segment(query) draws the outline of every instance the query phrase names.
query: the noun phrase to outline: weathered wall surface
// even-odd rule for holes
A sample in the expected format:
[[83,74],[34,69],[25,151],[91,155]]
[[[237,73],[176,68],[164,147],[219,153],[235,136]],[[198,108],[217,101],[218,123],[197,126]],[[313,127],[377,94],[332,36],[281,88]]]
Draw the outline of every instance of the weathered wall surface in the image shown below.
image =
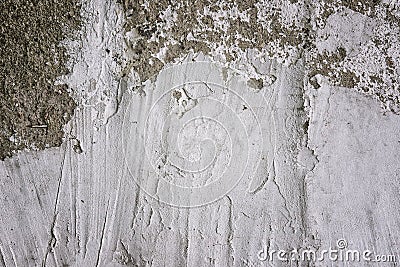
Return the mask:
[[[398,214],[400,125],[398,113],[398,36],[399,2],[363,3],[328,1],[320,3],[287,1],[243,3],[232,1],[209,3],[200,0],[193,5],[179,1],[158,4],[138,1],[117,2],[92,0],[82,4],[83,27],[78,39],[64,42],[71,56],[71,74],[58,78],[72,89],[77,106],[71,121],[64,128],[64,141],[60,147],[20,152],[0,162],[0,203],[3,213],[0,219],[0,264],[6,266],[380,266],[384,263],[364,260],[362,253],[370,249],[369,259],[383,254],[389,261],[383,266],[395,266],[400,259]],[[330,249],[343,253],[352,249],[361,252],[360,261],[326,257],[319,261],[324,250]],[[315,258],[281,260],[278,250],[289,252],[294,250],[315,252]],[[216,17],[220,22],[213,26]]]
[[62,1],[58,0],[38,1],[4,1],[0,3],[0,114],[1,127],[0,132],[0,159],[11,156],[15,150],[32,149],[44,149],[48,147],[61,145],[63,137],[63,126],[70,120],[76,105],[65,84],[54,84],[58,76],[68,73],[67,63],[69,56],[65,47],[60,44],[66,37],[73,35],[75,30],[79,29],[80,19],[80,1]]

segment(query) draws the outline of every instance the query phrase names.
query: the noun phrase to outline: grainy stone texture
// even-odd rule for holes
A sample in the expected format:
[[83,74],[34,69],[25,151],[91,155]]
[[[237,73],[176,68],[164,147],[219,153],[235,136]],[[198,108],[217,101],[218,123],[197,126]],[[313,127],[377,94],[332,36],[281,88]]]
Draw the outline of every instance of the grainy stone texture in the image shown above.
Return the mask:
[[69,93],[65,84],[55,84],[57,77],[69,72],[66,66],[68,59],[65,47],[60,44],[67,36],[72,37],[73,32],[79,29],[80,19],[80,6],[78,1],[65,1],[57,0],[35,1],[4,0],[0,2],[0,124],[0,159],[11,156],[13,151],[27,148],[32,149],[42,149],[48,147],[61,145],[63,136],[63,127],[69,120],[72,115],[76,105]]
[[393,255],[397,257],[383,266],[397,266],[400,259],[398,214],[399,200],[400,118],[398,114],[398,34],[399,2],[347,1],[195,1],[190,3],[183,1],[126,1],[122,2],[91,0],[83,2],[82,15],[85,21],[79,41],[70,40],[67,44],[72,72],[59,79],[73,89],[78,106],[70,123],[66,125],[66,138],[60,147],[39,152],[27,151],[0,162],[1,207],[5,214],[0,217],[0,263],[6,266],[382,266],[379,262],[330,259],[279,260],[277,253],[271,261],[263,256],[274,251],[312,250],[320,256],[322,251],[331,249],[371,251],[370,257]]

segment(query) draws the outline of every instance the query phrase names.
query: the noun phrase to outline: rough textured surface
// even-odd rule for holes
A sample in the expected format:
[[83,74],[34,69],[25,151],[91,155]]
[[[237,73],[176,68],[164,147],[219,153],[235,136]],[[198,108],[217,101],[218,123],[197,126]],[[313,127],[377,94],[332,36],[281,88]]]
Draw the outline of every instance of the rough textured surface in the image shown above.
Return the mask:
[[[66,138],[61,147],[38,152],[24,152],[0,162],[0,206],[4,213],[0,218],[0,264],[7,266],[339,266],[397,266],[400,259],[399,200],[400,118],[398,114],[398,2],[346,1],[303,2],[299,1],[214,1],[160,1],[158,5],[150,1],[133,1],[92,0],[83,2],[82,15],[86,21],[79,40],[67,42],[72,72],[60,78],[73,90],[79,105],[71,121],[66,127]],[[277,250],[290,252],[294,250],[321,253],[325,250],[371,250],[370,260],[317,259],[313,258],[281,260],[276,253],[273,261],[263,256]],[[223,13],[222,26],[201,24],[207,12],[216,17],[224,7],[230,15]],[[257,30],[265,31],[260,43],[237,36],[230,41],[232,32],[256,36]],[[181,35],[197,29],[200,39],[188,44]],[[169,57],[154,56],[162,44],[174,49]],[[246,24],[246,12],[256,17]],[[386,256],[386,262],[376,262],[379,256]],[[233,25],[230,33],[224,30],[226,25]],[[174,47],[172,40],[184,43]],[[174,21],[175,13],[183,21]]]
[[48,0],[44,1],[23,1],[5,0],[0,2],[0,124],[0,159],[11,156],[13,151],[27,148],[32,149],[43,149],[47,147],[62,145],[63,127],[70,119],[76,105],[70,96],[66,85],[61,84],[55,85],[57,77],[68,73],[66,66],[68,56],[64,47],[60,44],[67,36],[71,37],[73,32],[79,28],[80,20],[80,8],[79,1]]
[[[127,1],[123,1],[127,22],[124,27],[128,31],[127,45],[133,55],[128,60],[126,75],[132,67],[138,75],[139,81],[145,81],[160,71],[165,64],[178,61],[189,52],[206,54],[221,62],[242,62],[247,57],[249,48],[253,51],[253,58],[275,58],[286,64],[291,64],[302,57],[307,69],[306,73],[315,87],[319,86],[315,76],[319,74],[329,78],[332,84],[356,89],[380,100],[384,108],[398,113],[400,107],[399,90],[399,65],[394,63],[399,61],[398,47],[400,14],[399,3],[395,1],[287,1],[283,0],[267,1],[216,1],[198,0],[193,2],[180,0],[176,1]],[[376,62],[371,63],[372,56]]]

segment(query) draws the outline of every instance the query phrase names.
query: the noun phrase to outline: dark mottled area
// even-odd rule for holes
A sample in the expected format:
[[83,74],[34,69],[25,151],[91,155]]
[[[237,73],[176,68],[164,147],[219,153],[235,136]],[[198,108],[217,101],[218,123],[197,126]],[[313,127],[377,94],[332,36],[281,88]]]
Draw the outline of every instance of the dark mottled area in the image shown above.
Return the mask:
[[[181,0],[175,1],[162,0],[158,1],[148,1],[138,0],[125,0],[122,4],[127,15],[126,31],[136,30],[141,39],[130,47],[135,55],[128,67],[127,73],[131,67],[138,73],[143,82],[161,70],[164,64],[171,62],[175,59],[190,52],[197,53],[201,52],[209,56],[214,44],[228,46],[236,45],[243,51],[248,48],[256,48],[261,49],[266,48],[266,44],[273,42],[279,38],[279,46],[306,46],[309,35],[309,26],[299,27],[292,25],[282,25],[280,18],[279,6],[270,5],[271,11],[267,18],[272,22],[272,32],[270,32],[257,21],[258,11],[256,5],[258,1],[254,0],[243,1],[229,0],[223,2],[206,0],[186,1]],[[207,7],[213,12],[219,12],[237,7],[239,11],[246,11],[249,15],[251,20],[247,21],[238,18],[229,18],[229,26],[226,32],[215,26],[213,18],[202,11]],[[163,27],[168,22],[160,15],[169,7],[178,14],[175,21],[170,29]],[[165,44],[169,48],[163,63],[153,55],[158,53]],[[225,57],[228,62],[236,59],[236,53],[225,50]],[[178,42],[172,45],[168,44],[168,37]],[[187,40],[188,35],[192,35],[194,40]],[[267,51],[271,56],[275,51]],[[239,34],[243,38],[234,38]],[[157,37],[155,41],[151,39]]]
[[345,1],[338,1],[338,3],[349,9],[353,10],[353,11],[361,13],[366,15],[373,14],[375,10],[375,8],[382,2],[379,0],[365,0],[361,1],[357,0],[349,0]]
[[349,1],[341,0],[325,0],[320,3],[324,3],[325,7],[322,15],[325,19],[336,11],[345,8],[352,10],[352,11],[360,13],[368,16],[373,17],[375,14],[376,7],[380,5],[382,1],[378,0],[366,0],[362,1],[356,0],[347,0]]
[[[348,0],[331,0],[315,1],[295,0],[269,1],[249,0],[245,1],[233,0],[162,0],[158,1],[140,0],[120,0],[126,16],[125,32],[133,32],[135,37],[127,40],[128,48],[132,53],[124,68],[123,75],[128,75],[132,69],[138,74],[141,82],[145,81],[156,75],[166,64],[173,63],[175,60],[191,53],[202,53],[209,56],[216,56],[218,61],[231,62],[240,59],[239,55],[249,49],[253,49],[272,58],[278,58],[286,63],[290,64],[300,59],[304,62],[308,79],[315,88],[320,87],[316,78],[318,74],[324,76],[334,85],[352,88],[378,97],[385,106],[392,102],[390,110],[400,109],[400,98],[397,91],[398,77],[398,59],[390,55],[400,23],[397,6],[393,3],[384,3],[379,0]],[[346,52],[347,47],[340,47],[330,52],[317,50],[317,44],[321,39],[320,33],[325,28],[329,18],[333,14],[344,12],[350,17],[355,12],[377,22],[372,38],[375,52],[381,54],[385,61],[381,68],[366,73],[350,66],[354,63],[362,64]],[[248,19],[233,15],[217,17],[231,10],[237,10],[248,17]],[[378,29],[381,27],[390,29],[391,34],[384,34]],[[258,89],[262,83],[256,84],[254,80],[250,80],[249,85]],[[166,54],[158,58],[157,54],[166,48]],[[285,11],[289,4],[295,13]],[[173,20],[165,14],[174,14]],[[223,28],[217,20],[222,20]],[[368,43],[360,44],[361,48]]]
[[[178,0],[174,1],[164,0],[159,1],[125,0],[122,3],[127,16],[126,31],[136,30],[140,38],[131,48],[135,55],[127,66],[126,74],[132,68],[138,73],[142,81],[147,80],[161,70],[165,63],[170,63],[175,59],[190,52],[209,54],[213,49],[212,45],[228,47],[236,45],[243,51],[249,48],[264,49],[272,58],[275,52],[270,44],[277,43],[280,48],[295,47],[301,57],[307,54],[316,54],[318,57],[307,57],[307,63],[310,67],[310,78],[317,74],[328,75],[335,84],[348,87],[355,87],[360,79],[353,73],[336,73],[332,76],[333,68],[346,58],[345,49],[340,48],[337,53],[320,55],[315,52],[315,32],[311,29],[313,21],[318,20],[324,23],[331,14],[344,8],[367,15],[374,16],[375,9],[381,2],[376,0],[358,1],[327,0],[320,2],[312,2],[308,4],[301,1],[289,1],[293,4],[306,5],[305,14],[301,14],[299,25],[287,25],[282,22],[281,5],[272,2],[263,8],[268,11],[262,19],[269,22],[269,31],[258,21],[258,13],[257,0],[242,1],[232,0],[220,1],[200,0],[190,1]],[[212,17],[203,13],[205,7],[214,12],[232,9],[236,7],[242,12],[247,12],[250,21],[245,21],[238,18],[229,18],[229,26],[226,31],[216,28]],[[168,8],[177,12],[177,17],[171,28],[165,29],[166,20],[160,15]],[[154,56],[165,46],[169,47],[163,63]],[[238,57],[235,53],[225,50],[225,61],[233,61]],[[317,4],[324,4],[324,11],[320,14],[313,14],[312,11]],[[168,37],[175,40],[179,43],[172,45],[168,44]],[[187,35],[192,35],[195,40],[187,40]],[[243,38],[236,38],[239,34]]]
[[69,72],[66,66],[68,58],[65,48],[59,43],[68,37],[72,37],[73,33],[80,27],[80,6],[78,0],[43,0],[39,1],[13,0],[1,0],[0,5],[0,118],[1,123],[0,130],[0,159],[11,156],[13,151],[28,148],[44,149],[45,147],[58,146],[62,143],[63,127],[70,119],[76,105],[68,93],[66,85],[55,85],[56,78]]
[[319,88],[321,86],[313,78],[315,75],[320,74],[324,76],[329,78],[333,84],[345,87],[352,88],[356,86],[359,82],[359,78],[355,74],[351,72],[339,71],[339,64],[345,60],[346,56],[346,52],[344,48],[340,47],[335,52],[329,53],[325,52],[316,56],[316,57],[309,61],[308,70],[308,75],[311,79],[310,78],[310,82],[315,88]]
[[[348,9],[372,17],[377,17],[378,7],[383,6],[387,9],[386,20],[398,23],[398,18],[389,12],[390,8],[377,0],[360,1],[356,0],[345,1],[339,0],[311,1],[311,2],[291,0],[290,3],[305,7],[305,14],[299,14],[300,22],[296,25],[286,25],[282,20],[282,3],[272,1],[263,5],[262,9],[269,11],[263,14],[263,20],[270,22],[268,31],[258,20],[258,13],[257,0],[240,1],[234,0],[217,1],[213,0],[196,0],[192,1],[176,0],[147,1],[141,0],[123,0],[122,2],[127,18],[126,31],[136,30],[141,39],[135,44],[131,44],[135,55],[128,66],[126,73],[132,68],[138,73],[142,81],[147,80],[162,69],[165,63],[170,63],[175,59],[190,52],[210,54],[214,45],[228,47],[235,45],[244,51],[249,48],[263,49],[272,57],[276,51],[270,48],[272,43],[277,44],[279,48],[295,47],[301,57],[307,54],[317,54],[317,57],[308,57],[311,73],[310,78],[318,73],[325,75],[346,58],[344,49],[339,49],[338,53],[319,55],[315,50],[315,31],[311,25],[317,20],[324,25],[329,16],[344,9]],[[219,12],[235,8],[248,14],[250,19],[246,21],[239,18],[228,18],[228,27],[225,31],[215,27],[213,18],[202,11],[206,8],[213,12]],[[336,73],[331,79],[336,79],[335,84],[352,87],[356,86],[359,80],[354,73]],[[168,9],[176,12],[177,16],[171,28],[165,29],[166,21],[161,14]],[[154,56],[164,46],[169,47],[166,56],[162,62]],[[225,50],[225,61],[234,61],[238,56],[233,52]],[[312,12],[320,5],[324,6],[319,14]],[[177,44],[168,44],[169,38],[176,40]],[[188,35],[192,36],[194,40],[187,40]],[[242,38],[237,38],[238,34]]]

